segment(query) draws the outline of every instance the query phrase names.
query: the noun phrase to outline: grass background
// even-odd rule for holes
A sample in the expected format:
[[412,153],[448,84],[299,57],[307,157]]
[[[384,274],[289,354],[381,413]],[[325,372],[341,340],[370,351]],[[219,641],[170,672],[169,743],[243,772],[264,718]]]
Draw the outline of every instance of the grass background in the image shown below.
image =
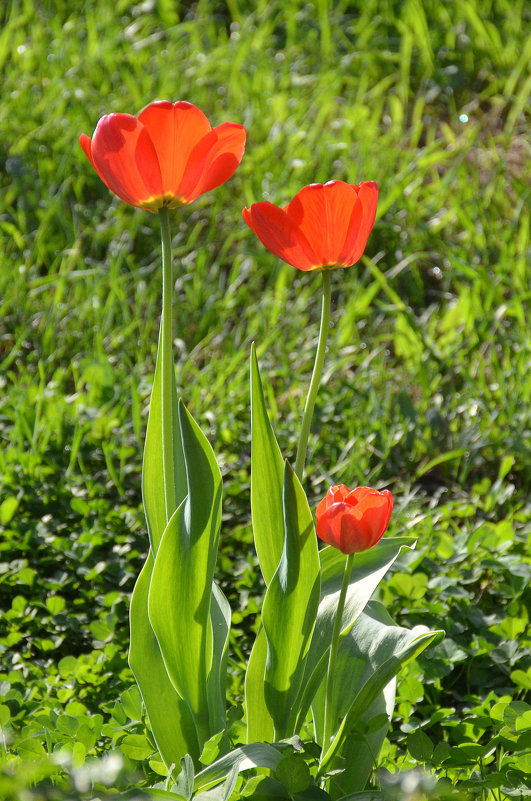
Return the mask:
[[[293,456],[318,328],[318,279],[274,260],[243,223],[240,208],[262,198],[283,205],[307,182],[376,180],[381,188],[378,217],[362,262],[333,276],[333,329],[310,442],[306,489],[314,504],[332,483],[387,485],[396,497],[390,534],[411,533],[419,538],[416,554],[399,564],[380,594],[397,622],[446,628],[447,640],[404,672],[379,782],[399,793],[388,777],[421,764],[443,792],[482,798],[524,797],[531,768],[531,644],[529,639],[530,489],[529,176],[530,12],[523,0],[370,0],[355,2],[113,2],[10,1],[0,10],[0,434],[0,723],[3,727],[0,798],[54,798],[75,790],[81,798],[92,780],[117,788],[156,781],[159,770],[127,667],[127,603],[147,546],[140,494],[140,465],[160,311],[161,278],[157,218],[119,203],[98,180],[76,142],[81,131],[91,134],[100,115],[114,111],[137,112],[152,99],[187,99],[202,108],[214,125],[230,119],[248,127],[247,154],[231,182],[172,215],[176,276],[176,362],[179,391],[216,449],[224,475],[225,493],[220,579],[234,610],[231,695],[236,702],[261,594],[249,525],[249,420],[248,357],[251,340],[257,347],[275,429],[285,456]],[[113,751],[114,768],[87,768],[92,757]]]

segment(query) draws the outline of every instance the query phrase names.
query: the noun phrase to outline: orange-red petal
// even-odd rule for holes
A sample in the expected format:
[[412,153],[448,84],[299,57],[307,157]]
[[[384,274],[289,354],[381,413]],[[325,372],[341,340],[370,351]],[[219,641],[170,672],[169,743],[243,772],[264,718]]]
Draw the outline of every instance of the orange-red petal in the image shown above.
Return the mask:
[[312,184],[303,188],[284,209],[288,215],[301,230],[317,255],[320,265],[324,266],[338,264],[348,231],[350,219],[357,200],[357,188],[342,181],[331,181],[326,184]]
[[324,498],[321,500],[316,509],[316,519],[319,519],[326,511],[329,507],[340,502],[344,502],[351,492],[346,485],[337,485],[331,487]]
[[138,121],[146,128],[157,156],[161,171],[163,194],[170,195],[188,202],[183,196],[183,182],[189,184],[191,176],[188,171],[196,172],[192,179],[196,184],[202,173],[204,166],[204,161],[190,163],[190,157],[200,141],[211,132],[211,125],[203,112],[192,104],[184,101],[179,101],[173,104],[168,101],[157,101],[148,105],[138,116]]
[[[228,180],[233,174],[240,163],[244,153],[246,138],[246,129],[241,125],[236,123],[228,122],[220,125],[213,129],[214,138],[205,149],[203,174],[193,193],[193,199],[198,196],[217,187]],[[193,152],[190,158],[190,163],[194,157]]]
[[370,233],[374,224],[378,199],[378,188],[375,182],[370,181],[360,183],[359,190],[357,194],[357,202],[353,208],[345,241],[339,257],[339,262],[345,266],[351,266],[359,260],[363,254]]
[[250,209],[244,209],[242,213],[245,221],[266,247],[276,256],[297,268],[305,271],[315,269],[320,266],[320,261],[297,224],[284,210],[267,201],[263,201],[252,205]]
[[[92,147],[91,149],[92,142],[91,138],[86,135],[87,134],[82,133],[79,138],[79,142],[86,156],[90,162],[92,166],[98,174],[101,180],[105,183],[108,188],[109,186],[104,176],[100,173],[95,164],[92,154]],[[125,201],[129,203],[131,201],[127,200]]]
[[95,169],[94,161],[93,160],[91,150],[91,138],[82,132],[79,138],[79,143],[83,150],[83,151],[93,167]]
[[374,519],[370,515],[364,516],[353,508],[345,512],[340,518],[340,524],[339,541],[341,550],[345,553],[351,553],[364,551],[374,546],[379,541],[380,537],[374,523]]
[[127,203],[135,206],[156,208],[162,205],[163,186],[158,159],[149,135],[143,125],[134,116],[127,114],[110,114],[101,118],[97,125],[91,144],[91,151],[94,167],[111,190]]

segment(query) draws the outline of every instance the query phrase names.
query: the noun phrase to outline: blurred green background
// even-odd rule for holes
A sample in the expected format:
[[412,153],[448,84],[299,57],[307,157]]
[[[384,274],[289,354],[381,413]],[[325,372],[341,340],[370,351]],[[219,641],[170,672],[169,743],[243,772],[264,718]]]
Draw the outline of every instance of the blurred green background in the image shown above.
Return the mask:
[[[0,722],[2,726],[0,798],[54,798],[77,788],[88,759],[113,751],[120,764],[107,784],[115,789],[162,779],[127,665],[128,598],[148,547],[140,496],[140,464],[156,347],[161,289],[158,219],[114,198],[91,168],[76,141],[81,131],[91,135],[100,115],[114,111],[136,113],[153,99],[187,100],[202,108],[214,126],[230,119],[248,128],[247,154],[230,182],[171,215],[175,257],[176,368],[179,392],[216,449],[225,480],[224,525],[218,575],[234,611],[230,698],[241,701],[241,680],[262,592],[249,527],[249,416],[248,359],[251,340],[256,343],[272,419],[283,453],[292,459],[317,336],[320,279],[278,262],[242,223],[241,207],[264,198],[283,206],[305,183],[376,180],[380,188],[379,215],[361,263],[333,273],[333,328],[310,441],[306,490],[314,505],[332,483],[387,485],[396,499],[389,533],[418,536],[417,552],[399,563],[380,595],[398,622],[446,628],[446,642],[410,666],[404,675],[380,777],[422,765],[448,793],[471,793],[473,798],[521,797],[531,768],[531,645],[529,637],[530,452],[529,187],[530,6],[522,0],[414,0],[227,2],[10,2],[0,9],[0,529]],[[26,788],[48,775],[55,778],[35,791]]]

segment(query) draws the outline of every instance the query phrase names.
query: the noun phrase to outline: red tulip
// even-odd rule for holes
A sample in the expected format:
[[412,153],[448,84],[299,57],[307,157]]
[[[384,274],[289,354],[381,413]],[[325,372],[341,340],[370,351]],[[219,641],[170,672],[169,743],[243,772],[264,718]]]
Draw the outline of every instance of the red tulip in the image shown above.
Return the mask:
[[245,146],[246,132],[242,125],[229,122],[212,128],[204,113],[188,102],[157,101],[150,104],[136,117],[129,114],[115,113],[103,116],[98,122],[92,139],[83,133],[79,139],[83,151],[100,177],[109,189],[128,204],[153,211],[165,206],[172,208],[192,202],[200,195],[220,185],[230,178],[242,159]]
[[325,498],[318,504],[316,511],[316,529],[318,537],[328,544],[339,549],[346,555],[370,549],[379,542],[388,525],[393,506],[393,495],[387,490],[380,491],[367,487],[359,487],[351,491],[345,485],[331,486]]
[[292,201],[282,209],[267,201],[253,204],[250,209],[245,208],[242,213],[245,221],[266,247],[276,256],[303,271],[335,267],[349,267],[356,263],[362,256],[375,219],[378,196],[378,188],[375,182],[363,182],[358,185],[350,185],[342,181],[331,181],[325,184],[311,184],[299,191]]

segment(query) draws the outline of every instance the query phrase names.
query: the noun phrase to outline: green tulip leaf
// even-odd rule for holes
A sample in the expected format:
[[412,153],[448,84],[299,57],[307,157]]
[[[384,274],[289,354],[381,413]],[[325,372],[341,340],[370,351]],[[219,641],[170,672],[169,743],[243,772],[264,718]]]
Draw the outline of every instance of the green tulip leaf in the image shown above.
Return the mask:
[[[266,585],[270,584],[280,561],[284,543],[284,517],[283,506],[284,462],[267,414],[254,343],[251,349],[251,423],[252,441],[251,464],[251,506],[254,541],[261,569]],[[245,692],[247,716],[247,742],[270,741],[274,739],[274,722],[265,700],[264,689],[265,666],[267,659],[267,643],[265,632],[261,626],[256,638],[248,664],[245,680]]]
[[247,742],[271,742],[274,738],[275,727],[273,717],[268,709],[265,697],[265,686],[264,681],[267,656],[267,638],[262,625],[256,636],[248,663],[245,679],[245,691],[247,722]]
[[138,789],[131,793],[121,796],[122,801],[189,801],[184,795],[157,788],[151,788],[149,789]]
[[290,466],[286,461],[284,477],[283,506],[285,534],[284,546],[279,564],[265,595],[262,613],[262,621],[267,640],[267,658],[265,670],[265,700],[275,725],[275,739],[282,739],[293,733],[289,728],[290,711],[299,693],[304,672],[305,662],[313,631],[320,598],[320,569],[316,535],[312,516],[302,485]]
[[283,757],[283,752],[291,746],[287,743],[278,743],[274,745],[263,743],[254,743],[236,748],[210,765],[197,774],[194,781],[194,791],[196,792],[210,788],[224,781],[236,767],[238,773],[258,767],[262,767],[275,770]]
[[137,580],[131,600],[130,613],[131,639],[129,662],[142,696],[157,747],[167,768],[173,763],[177,764],[184,754],[189,753],[196,758],[199,754],[199,750],[194,722],[187,705],[176,691],[168,676],[158,643],[148,618],[148,596],[153,566],[153,559],[151,551]]
[[180,767],[181,769],[175,786],[177,791],[180,793],[189,801],[191,800],[193,794],[194,786],[195,771],[193,761],[188,753],[180,761]]
[[[342,746],[347,736],[357,725],[370,706],[403,666],[430,645],[440,641],[445,633],[441,631],[431,632],[423,626],[416,626],[411,630],[396,626],[380,602],[370,601],[340,644],[336,664],[337,674],[335,684],[336,691],[332,700],[336,735],[321,761],[320,772],[324,770]],[[322,741],[324,722],[325,684],[323,681],[312,705],[318,743]]]
[[211,615],[212,585],[220,531],[222,485],[220,471],[210,445],[185,407],[179,403],[179,415],[188,488],[188,495],[170,519],[162,537],[154,564],[148,602],[149,618],[157,638],[168,674],[176,689],[188,704],[194,716],[201,746],[215,732],[211,731],[211,718],[217,719],[216,710],[211,710],[207,685],[213,662],[213,637]]
[[231,618],[231,608],[222,590],[213,582],[210,614],[213,637],[212,651],[213,649],[212,665],[208,679],[207,688],[210,713],[210,729],[214,732],[220,731],[225,727],[226,717],[226,684],[228,653],[228,646]]
[[[338,549],[328,546],[319,551],[321,566],[321,594],[315,627],[305,669],[305,675],[301,687],[301,696],[293,706],[291,714],[294,731],[300,731],[308,713],[313,698],[327,669],[329,649],[346,558]],[[376,589],[381,580],[404,548],[414,548],[415,540],[408,537],[384,538],[372,549],[356,554],[353,565],[343,613],[341,635],[345,635],[353,625]]]
[[251,458],[251,503],[252,523],[255,545],[264,581],[268,586],[278,566],[284,545],[284,530],[282,498],[284,478],[284,465],[281,453],[268,417],[254,344],[251,351],[251,437],[252,441]]
[[[162,454],[163,450],[162,411],[162,395],[161,332],[160,330],[158,349],[145,442],[142,470],[142,495],[151,547],[155,556],[167,522]],[[187,493],[187,484],[178,413],[178,405],[174,374],[172,370],[172,436],[176,507],[181,503]]]
[[345,793],[364,788],[375,766],[375,762],[388,732],[390,721],[393,715],[396,690],[396,677],[389,682],[357,722],[357,728],[347,735],[341,749],[342,765],[342,770],[330,777],[329,791],[335,799]]

